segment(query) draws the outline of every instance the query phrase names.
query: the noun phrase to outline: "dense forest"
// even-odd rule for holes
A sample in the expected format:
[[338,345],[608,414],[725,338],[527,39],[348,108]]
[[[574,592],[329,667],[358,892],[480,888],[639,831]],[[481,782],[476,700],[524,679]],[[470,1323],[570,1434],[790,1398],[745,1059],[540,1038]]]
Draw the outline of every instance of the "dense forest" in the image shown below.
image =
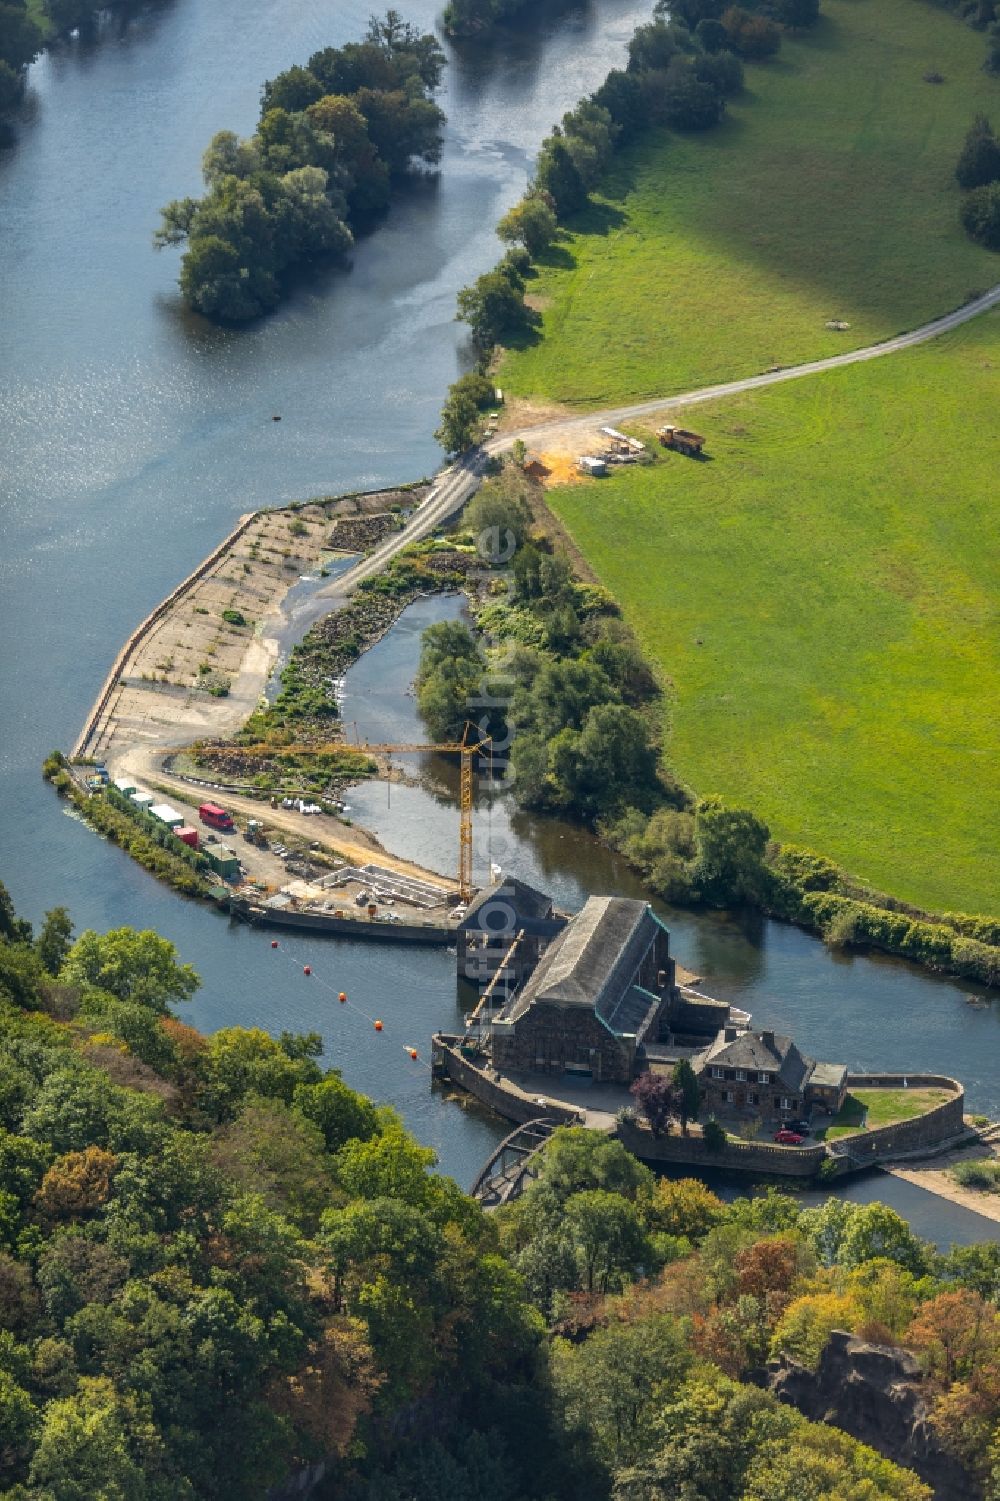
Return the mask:
[[206,195],[167,203],[154,242],[158,247],[186,244],[179,282],[185,303],[210,318],[222,322],[248,321],[277,306],[293,271],[337,258],[352,246],[354,231],[368,225],[388,206],[393,186],[417,165],[439,161],[444,114],[431,98],[440,81],[445,57],[432,34],[420,34],[391,9],[382,20],[373,17],[363,41],[316,51],[305,66],[293,66],[263,85],[259,128],[248,140],[224,130],[214,137],[202,158]]
[[4,1501],[250,1501],[312,1464],[317,1496],[356,1501],[751,1501],[928,1501],[927,1485],[842,1432],[810,1422],[745,1380],[779,1351],[811,1369],[836,1328],[918,1352],[935,1450],[966,1469],[970,1495],[1000,1496],[1000,1245],[937,1253],[889,1209],[834,1200],[809,1211],[775,1192],[725,1205],[696,1181],[658,1181],[615,1140],[581,1129],[560,1130],[547,1148],[538,1181],[516,1205],[489,1216],[443,1175],[390,1109],[358,1095],[319,1062],[319,1038],[232,1028],[204,1037],[173,1015],[197,990],[198,977],[154,931],[73,932],[68,912],[56,907],[34,934],[0,886],[0,1486]]

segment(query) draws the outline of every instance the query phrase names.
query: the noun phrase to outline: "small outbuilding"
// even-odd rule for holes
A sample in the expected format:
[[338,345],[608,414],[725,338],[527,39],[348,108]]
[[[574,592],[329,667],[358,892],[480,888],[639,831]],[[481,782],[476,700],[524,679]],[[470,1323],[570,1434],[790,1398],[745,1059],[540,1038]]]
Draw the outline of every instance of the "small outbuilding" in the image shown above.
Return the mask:
[[172,830],[183,826],[185,821],[183,816],[169,805],[162,803],[150,806],[148,810],[151,815]]

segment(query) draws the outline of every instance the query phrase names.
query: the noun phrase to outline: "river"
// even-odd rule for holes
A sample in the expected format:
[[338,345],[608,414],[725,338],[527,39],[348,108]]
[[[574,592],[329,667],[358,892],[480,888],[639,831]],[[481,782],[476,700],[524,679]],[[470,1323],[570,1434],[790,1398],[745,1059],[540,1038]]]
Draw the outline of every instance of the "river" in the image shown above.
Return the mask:
[[[233,332],[210,328],[178,305],[175,252],[153,253],[149,239],[163,200],[199,190],[198,157],[216,129],[252,130],[261,81],[321,46],[361,34],[369,4],[289,8],[275,0],[167,0],[126,26],[48,54],[31,70],[31,110],[15,148],[0,153],[0,425],[3,432],[0,576],[0,872],[26,916],[63,902],[81,926],[151,925],[171,938],[204,979],[187,1016],[206,1030],[234,1024],[320,1030],[349,1082],[391,1102],[464,1184],[502,1132],[495,1119],[442,1099],[404,1049],[461,1017],[451,960],[439,952],[389,949],[288,938],[277,959],[259,936],[173,894],[65,813],[38,776],[44,753],[72,742],[115,650],[133,626],[210,548],[241,513],[259,504],[399,482],[432,472],[440,459],[432,435],[444,391],[467,357],[463,331],[452,319],[455,293],[496,259],[495,220],[521,194],[535,149],[552,122],[618,60],[647,0],[613,0],[536,14],[532,26],[492,47],[452,48],[442,102],[450,118],[441,173],[408,189],[379,229],[355,249],[350,270],[322,274],[257,327]],[[773,924],[670,912],[677,957],[706,975],[710,987],[797,1036],[809,1051],[851,1062],[947,1069],[966,1079],[972,1107],[1000,1114],[996,1009],[966,1006],[963,988],[890,962],[835,958],[807,936]],[[569,908],[591,891],[638,889],[622,863],[571,827],[518,815],[497,799],[476,832],[508,868],[544,885]],[[355,794],[356,815],[413,857],[450,870],[458,839],[446,768],[429,766],[427,787],[366,788]],[[351,703],[387,736],[414,711],[402,691],[414,661],[421,606],[350,674]],[[381,1036],[283,960],[304,955],[387,1024]],[[949,1209],[936,1238],[992,1234],[990,1225]],[[406,16],[430,26],[436,8],[413,0]]]

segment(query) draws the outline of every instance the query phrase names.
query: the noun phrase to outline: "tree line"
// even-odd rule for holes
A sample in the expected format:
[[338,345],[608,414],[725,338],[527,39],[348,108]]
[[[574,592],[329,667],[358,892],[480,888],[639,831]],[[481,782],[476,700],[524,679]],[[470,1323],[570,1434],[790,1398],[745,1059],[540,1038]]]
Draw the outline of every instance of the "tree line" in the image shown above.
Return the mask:
[[446,60],[433,34],[421,34],[392,9],[381,19],[373,17],[363,41],[321,50],[263,84],[259,127],[248,140],[226,130],[214,136],[202,160],[206,194],[167,203],[153,241],[157,247],[186,244],[179,281],[185,304],[217,322],[246,322],[277,306],[294,271],[336,259],[352,246],[355,232],[369,225],[388,206],[393,186],[420,164],[432,165],[440,159],[444,112],[432,101]]

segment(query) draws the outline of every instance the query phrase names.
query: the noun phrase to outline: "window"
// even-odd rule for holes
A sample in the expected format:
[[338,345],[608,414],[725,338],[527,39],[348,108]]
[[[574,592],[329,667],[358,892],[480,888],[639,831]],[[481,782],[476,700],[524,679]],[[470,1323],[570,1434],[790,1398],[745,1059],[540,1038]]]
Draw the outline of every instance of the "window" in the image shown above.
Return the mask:
[[794,1107],[794,1101],[788,1097],[781,1097],[780,1108],[785,1111],[791,1111]]
[[726,1102],[730,1104],[734,1103],[735,1095],[733,1091],[727,1090],[725,1093],[725,1098]]
[[766,1084],[770,1082],[770,1074],[765,1071],[758,1072],[758,1083]]
[[757,1102],[757,1096],[755,1092],[751,1091],[747,1091],[746,1098],[746,1103],[749,1105],[755,1105]]
[[742,1069],[736,1069],[736,1080],[744,1083],[747,1079],[747,1071]]
[[712,1067],[712,1079],[723,1079],[725,1076],[725,1071],[722,1067]]

